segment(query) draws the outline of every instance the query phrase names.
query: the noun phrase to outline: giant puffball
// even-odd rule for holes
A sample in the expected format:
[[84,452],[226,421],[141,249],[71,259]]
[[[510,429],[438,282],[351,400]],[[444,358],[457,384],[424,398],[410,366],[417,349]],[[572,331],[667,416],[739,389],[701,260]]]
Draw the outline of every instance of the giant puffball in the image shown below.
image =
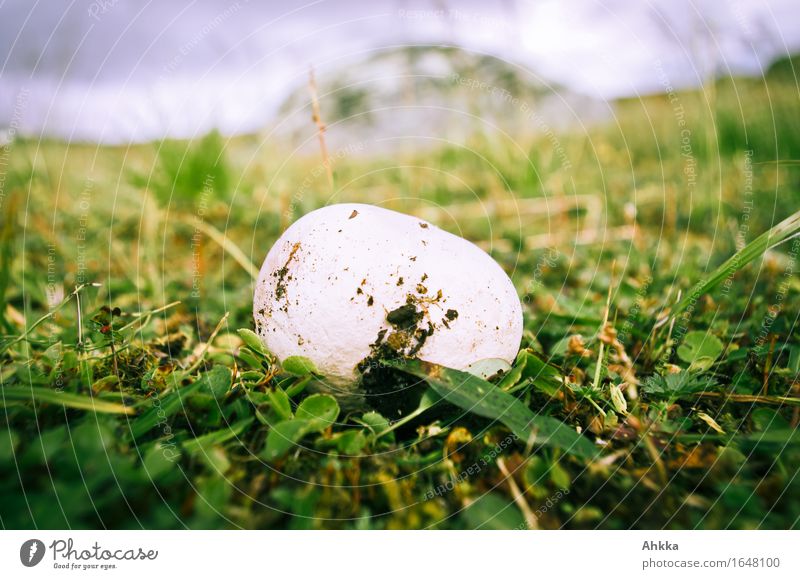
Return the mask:
[[309,358],[330,383],[343,388],[355,388],[370,359],[394,353],[461,370],[492,367],[487,360],[510,365],[519,350],[523,324],[520,300],[510,279],[497,263],[476,245],[418,218],[371,205],[359,204],[336,204],[313,211],[292,224],[271,248],[262,266],[255,291],[254,310],[256,330],[268,349],[281,360],[297,355]]

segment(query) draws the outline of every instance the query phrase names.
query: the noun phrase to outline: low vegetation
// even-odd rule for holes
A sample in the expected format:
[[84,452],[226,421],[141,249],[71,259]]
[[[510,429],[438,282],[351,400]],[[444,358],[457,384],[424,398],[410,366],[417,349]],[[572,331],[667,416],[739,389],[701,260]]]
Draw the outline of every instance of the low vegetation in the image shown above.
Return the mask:
[[[616,103],[614,120],[582,131],[487,132],[478,125],[465,143],[440,144],[390,155],[329,151],[332,181],[318,156],[290,156],[284,146],[256,135],[227,140],[216,134],[194,143],[171,142],[121,149],[22,140],[11,144],[2,184],[0,242],[0,522],[4,528],[674,528],[797,528],[800,524],[800,355],[797,208],[800,204],[800,120],[797,86],[783,63],[761,80],[729,79],[692,91]],[[525,308],[525,333],[514,369],[488,382],[419,361],[389,360],[386,364],[425,385],[417,408],[393,423],[373,407],[349,408],[317,388],[322,377],[301,357],[279,364],[252,333],[252,278],[274,239],[297,216],[332,201],[371,202],[427,218],[480,244],[511,273]]]

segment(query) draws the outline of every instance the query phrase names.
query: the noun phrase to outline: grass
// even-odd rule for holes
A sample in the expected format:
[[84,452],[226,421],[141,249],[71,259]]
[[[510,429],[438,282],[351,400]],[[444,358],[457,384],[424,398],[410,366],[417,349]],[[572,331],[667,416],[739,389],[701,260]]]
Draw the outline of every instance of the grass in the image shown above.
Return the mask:
[[[487,134],[478,123],[465,143],[441,143],[394,157],[331,151],[327,168],[318,157],[288,156],[285,146],[256,136],[106,149],[52,142],[15,142],[10,151],[0,210],[0,323],[0,522],[4,528],[722,528],[797,528],[800,524],[800,358],[797,208],[800,204],[800,133],[796,83],[782,65],[761,80],[726,79],[705,90],[617,103],[613,121],[581,132]],[[315,370],[298,358],[279,366],[250,331],[253,274],[284,226],[315,207],[338,200],[373,202],[430,218],[486,247],[512,276],[525,306],[525,335],[515,368],[493,384],[418,362],[402,366],[430,385],[417,410],[395,424],[371,408],[351,409],[314,390]]]

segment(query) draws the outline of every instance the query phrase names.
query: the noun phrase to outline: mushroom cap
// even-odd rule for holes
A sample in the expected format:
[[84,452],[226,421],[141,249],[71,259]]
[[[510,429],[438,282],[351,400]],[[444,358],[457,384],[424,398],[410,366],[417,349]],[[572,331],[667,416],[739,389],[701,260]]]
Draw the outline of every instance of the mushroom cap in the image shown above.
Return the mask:
[[377,346],[388,343],[400,353],[461,370],[489,358],[512,363],[520,346],[523,321],[520,301],[511,280],[491,257],[475,245],[418,218],[367,204],[336,204],[313,211],[292,224],[271,248],[262,266],[254,296],[255,328],[269,350],[281,360],[294,355],[307,356],[334,385],[350,387],[358,383],[358,365],[374,353]]

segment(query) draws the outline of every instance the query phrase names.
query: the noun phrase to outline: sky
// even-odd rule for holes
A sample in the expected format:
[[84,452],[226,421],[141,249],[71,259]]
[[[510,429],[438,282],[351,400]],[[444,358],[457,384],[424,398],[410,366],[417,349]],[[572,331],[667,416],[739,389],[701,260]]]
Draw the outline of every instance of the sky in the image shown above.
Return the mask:
[[[800,51],[800,7],[796,0],[503,0],[495,2],[431,0],[315,0],[308,3],[246,0],[147,2],[123,0],[76,0],[60,3],[62,13],[43,0],[0,0],[0,125],[9,139],[13,134],[115,144],[200,135],[215,128],[226,134],[250,133],[273,121],[286,97],[306,83],[309,65],[321,76],[355,70],[372,55],[411,45],[446,45],[496,57],[518,67],[521,77],[606,100],[698,85],[704,80],[720,74],[759,75],[776,58]],[[364,67],[364,74],[375,75],[374,68]],[[381,74],[403,74],[389,69]]]

